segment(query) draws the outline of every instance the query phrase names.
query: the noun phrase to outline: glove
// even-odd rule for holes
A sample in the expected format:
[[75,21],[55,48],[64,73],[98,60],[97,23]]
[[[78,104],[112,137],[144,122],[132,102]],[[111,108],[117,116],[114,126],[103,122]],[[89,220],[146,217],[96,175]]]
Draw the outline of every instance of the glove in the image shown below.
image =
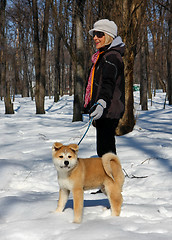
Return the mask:
[[103,114],[104,108],[106,108],[106,103],[103,99],[99,99],[95,105],[96,105],[96,107],[94,111],[90,114],[90,117],[93,117],[93,120],[96,120],[100,118]]

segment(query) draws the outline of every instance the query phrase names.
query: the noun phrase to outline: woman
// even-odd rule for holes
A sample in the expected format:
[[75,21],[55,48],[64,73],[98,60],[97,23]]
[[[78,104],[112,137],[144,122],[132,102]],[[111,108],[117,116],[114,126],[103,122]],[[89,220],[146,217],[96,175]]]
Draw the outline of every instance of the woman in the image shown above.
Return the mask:
[[90,117],[92,117],[95,123],[96,128],[97,140],[97,153],[99,157],[108,152],[112,152],[116,154],[115,137],[115,130],[118,124],[119,120],[122,116],[124,112],[125,98],[124,66],[123,62],[122,57],[124,53],[124,48],[125,44],[122,42],[121,37],[117,36],[117,27],[115,23],[107,19],[103,19],[98,21],[94,24],[94,28],[89,31],[89,34],[93,37],[96,47],[98,51],[92,56],[92,60],[93,64],[88,81],[85,97],[85,102],[84,107],[90,110]]

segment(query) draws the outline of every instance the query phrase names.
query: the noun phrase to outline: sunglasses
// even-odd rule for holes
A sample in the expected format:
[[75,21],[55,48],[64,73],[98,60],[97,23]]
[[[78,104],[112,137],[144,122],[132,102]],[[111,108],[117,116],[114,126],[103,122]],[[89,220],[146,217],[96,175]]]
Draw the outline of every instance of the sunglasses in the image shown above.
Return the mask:
[[97,31],[93,31],[93,39],[96,35],[98,38],[103,38],[101,37],[105,36],[104,32]]

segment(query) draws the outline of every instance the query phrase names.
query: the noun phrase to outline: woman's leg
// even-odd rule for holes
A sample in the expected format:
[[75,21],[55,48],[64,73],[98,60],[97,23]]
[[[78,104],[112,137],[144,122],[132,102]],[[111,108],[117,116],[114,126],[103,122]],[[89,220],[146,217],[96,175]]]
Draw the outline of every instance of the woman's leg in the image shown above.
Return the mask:
[[108,152],[112,152],[116,154],[115,136],[115,130],[118,124],[118,121],[113,119],[99,119],[96,121],[97,139],[97,153],[100,158],[103,154],[104,154]]

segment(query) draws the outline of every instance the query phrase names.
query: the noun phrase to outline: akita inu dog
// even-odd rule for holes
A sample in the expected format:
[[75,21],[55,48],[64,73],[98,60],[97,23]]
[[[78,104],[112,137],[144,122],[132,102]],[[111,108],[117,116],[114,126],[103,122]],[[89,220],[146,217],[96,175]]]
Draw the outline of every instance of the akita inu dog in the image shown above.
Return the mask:
[[112,153],[108,153],[102,156],[102,158],[78,158],[77,155],[79,147],[77,144],[71,144],[66,146],[58,142],[54,142],[52,149],[52,154],[53,162],[57,170],[58,176],[58,181],[60,188],[58,205],[56,211],[61,213],[64,209],[70,192],[71,190],[73,194],[74,206],[74,223],[80,223],[82,218],[83,202],[83,191],[88,189],[101,188],[103,192],[107,195],[111,206],[111,210],[112,216],[119,216],[121,210],[122,200],[122,196],[121,192],[124,181],[124,176],[119,159],[116,155]]

